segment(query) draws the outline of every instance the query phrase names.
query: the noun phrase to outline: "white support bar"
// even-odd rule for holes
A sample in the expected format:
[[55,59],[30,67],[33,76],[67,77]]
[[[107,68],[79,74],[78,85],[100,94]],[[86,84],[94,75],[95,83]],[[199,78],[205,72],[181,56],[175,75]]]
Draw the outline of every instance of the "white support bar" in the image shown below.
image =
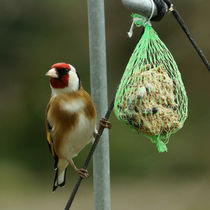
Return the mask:
[[[148,17],[149,18],[152,12],[152,1],[154,0],[122,0],[123,5],[130,10],[135,13],[137,13],[145,17]],[[157,12],[157,7],[155,3],[153,18],[154,17],[156,16],[158,11]],[[165,3],[165,7],[168,8],[166,4]]]

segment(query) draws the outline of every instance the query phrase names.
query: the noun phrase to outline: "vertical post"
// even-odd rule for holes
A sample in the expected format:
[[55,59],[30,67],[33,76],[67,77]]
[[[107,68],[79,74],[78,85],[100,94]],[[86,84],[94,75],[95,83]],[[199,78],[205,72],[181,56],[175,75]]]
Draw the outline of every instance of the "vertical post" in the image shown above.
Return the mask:
[[[107,109],[107,84],[106,61],[106,53],[105,28],[104,5],[104,0],[88,0],[88,11],[89,33],[90,62],[91,95],[97,110],[98,118],[101,118],[105,113]],[[109,142],[108,131],[106,130],[103,134],[98,146],[94,154],[93,158],[94,190],[94,194],[95,210],[111,210],[110,197],[110,171],[109,148]]]

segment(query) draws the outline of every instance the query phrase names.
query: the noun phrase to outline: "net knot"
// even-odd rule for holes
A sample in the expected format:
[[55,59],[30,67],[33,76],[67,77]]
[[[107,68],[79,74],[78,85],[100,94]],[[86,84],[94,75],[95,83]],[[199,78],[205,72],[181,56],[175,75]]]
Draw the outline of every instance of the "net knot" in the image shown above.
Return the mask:
[[149,18],[147,18],[137,14],[134,14],[130,15],[134,18],[133,19],[130,29],[128,33],[128,37],[131,38],[133,35],[134,26],[137,25],[135,26],[139,27],[147,25],[150,25],[151,27],[151,23],[150,21],[154,14],[155,8],[155,4],[153,0],[150,0],[152,7],[151,14]]

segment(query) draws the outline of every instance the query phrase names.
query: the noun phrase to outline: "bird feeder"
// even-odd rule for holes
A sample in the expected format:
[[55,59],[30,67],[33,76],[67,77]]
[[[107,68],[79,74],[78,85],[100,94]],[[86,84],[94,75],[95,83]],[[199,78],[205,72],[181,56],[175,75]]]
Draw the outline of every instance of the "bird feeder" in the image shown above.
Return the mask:
[[145,136],[155,143],[159,152],[163,152],[167,151],[166,145],[169,141],[169,137],[183,127],[185,121],[188,113],[188,100],[184,85],[177,65],[172,55],[166,46],[160,39],[158,35],[152,27],[150,20],[154,18],[157,20],[163,17],[163,13],[160,14],[157,4],[155,4],[155,0],[142,1],[130,0],[123,0],[124,4],[134,10],[144,14],[146,16],[142,16],[138,14],[132,14],[133,22],[130,30],[128,34],[131,38],[133,31],[134,24],[137,27],[144,27],[144,32],[129,60],[119,86],[116,96],[114,107],[115,113],[118,119]]

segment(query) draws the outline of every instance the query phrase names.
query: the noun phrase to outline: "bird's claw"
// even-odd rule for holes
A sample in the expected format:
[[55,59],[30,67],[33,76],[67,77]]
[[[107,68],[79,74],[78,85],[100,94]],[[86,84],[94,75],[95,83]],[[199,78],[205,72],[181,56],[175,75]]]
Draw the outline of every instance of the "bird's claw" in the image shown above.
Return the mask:
[[78,175],[82,178],[88,178],[89,176],[89,175],[87,170],[82,168],[83,169],[77,169],[76,171]]
[[101,126],[102,127],[106,128],[111,129],[112,125],[111,124],[107,119],[103,118],[101,118],[99,125],[99,130]]

